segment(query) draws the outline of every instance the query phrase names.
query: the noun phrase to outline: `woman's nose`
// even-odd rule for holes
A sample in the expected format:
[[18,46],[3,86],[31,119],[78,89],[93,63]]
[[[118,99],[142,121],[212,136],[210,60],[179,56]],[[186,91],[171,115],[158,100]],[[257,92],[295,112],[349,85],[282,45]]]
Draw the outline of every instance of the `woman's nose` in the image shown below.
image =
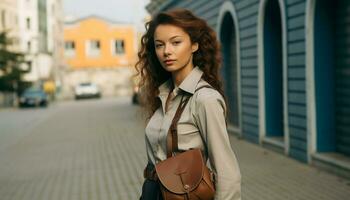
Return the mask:
[[164,55],[167,56],[167,55],[171,55],[172,51],[172,49],[170,45],[165,45],[164,51]]

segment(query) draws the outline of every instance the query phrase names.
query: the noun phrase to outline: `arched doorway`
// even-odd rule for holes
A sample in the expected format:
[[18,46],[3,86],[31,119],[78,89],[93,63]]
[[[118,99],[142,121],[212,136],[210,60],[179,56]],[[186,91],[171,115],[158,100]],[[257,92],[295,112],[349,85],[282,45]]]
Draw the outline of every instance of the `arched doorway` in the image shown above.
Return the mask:
[[238,19],[236,11],[234,5],[231,1],[224,1],[219,10],[219,14],[218,14],[216,31],[217,31],[222,48],[223,60],[223,65],[221,73],[222,73],[224,81],[224,87],[227,98],[228,103],[227,107],[229,112],[228,115],[228,121],[229,119],[228,127],[229,131],[233,132],[239,135],[242,135],[242,120],[241,91],[241,82],[240,75],[241,77],[240,60],[240,40],[238,24]]
[[237,42],[236,38],[237,38],[235,26],[232,15],[228,11],[224,15],[221,26],[220,37],[220,41],[222,45],[223,65],[221,73],[222,73],[225,94],[227,98],[228,102],[228,120],[229,124],[233,126],[238,130],[240,125],[239,112],[239,80],[237,60],[238,59],[237,52]]
[[265,5],[263,25],[263,35],[262,39],[263,45],[263,67],[264,85],[263,89],[265,95],[261,98],[264,98],[264,104],[260,106],[265,106],[265,139],[268,138],[272,139],[281,145],[284,145],[284,104],[284,65],[283,58],[284,54],[283,43],[283,36],[281,8],[278,0],[268,0]]
[[313,56],[311,64],[313,69],[308,81],[314,81],[310,96],[314,94],[314,128],[312,133],[315,138],[313,152],[336,152],[350,157],[350,63],[350,30],[349,32],[350,23],[347,11],[350,9],[350,1],[340,0],[335,1],[316,1],[314,7],[314,16],[312,30],[313,28],[312,40]]

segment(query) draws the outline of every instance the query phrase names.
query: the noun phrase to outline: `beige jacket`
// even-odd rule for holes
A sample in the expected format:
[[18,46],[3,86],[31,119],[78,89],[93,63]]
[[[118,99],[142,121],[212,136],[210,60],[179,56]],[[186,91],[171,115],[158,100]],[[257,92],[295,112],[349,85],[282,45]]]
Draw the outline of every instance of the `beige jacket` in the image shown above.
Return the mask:
[[160,92],[159,97],[163,105],[156,110],[147,125],[145,130],[146,134],[146,146],[149,162],[155,164],[162,160],[166,159],[166,136],[176,110],[180,102],[182,92],[184,91],[193,94],[185,108],[178,123],[178,146],[179,150],[187,150],[191,148],[200,148],[205,152],[204,140],[208,148],[208,155],[206,155],[209,159],[208,167],[212,169],[216,175],[216,193],[215,200],[237,200],[241,199],[241,177],[239,167],[234,153],[231,148],[226,127],[225,119],[226,107],[223,97],[215,89],[207,88],[203,88],[194,94],[195,89],[208,83],[201,78],[203,72],[196,66],[179,86],[173,89],[174,96],[169,103],[167,112],[165,112],[165,106],[166,100],[170,91],[171,81],[170,79],[159,87]]

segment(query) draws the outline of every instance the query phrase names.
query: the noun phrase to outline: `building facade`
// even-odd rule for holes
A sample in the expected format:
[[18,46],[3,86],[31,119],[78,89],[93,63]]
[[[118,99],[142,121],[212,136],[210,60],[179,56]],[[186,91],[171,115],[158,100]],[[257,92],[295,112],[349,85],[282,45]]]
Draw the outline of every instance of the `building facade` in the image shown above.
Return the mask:
[[[21,68],[25,73],[22,77],[22,81],[30,83],[37,87],[41,87],[46,88],[47,82],[51,85],[50,90],[44,90],[54,96],[55,88],[60,85],[62,76],[61,69],[63,66],[63,43],[62,14],[62,0],[0,0],[0,32],[4,31],[8,31],[8,37],[12,39],[12,43],[9,47],[10,51],[21,53],[25,55],[25,62],[21,63]],[[11,106],[16,105],[16,94],[0,94],[0,105],[5,106]]]
[[50,72],[50,79],[55,85],[57,89],[56,93],[59,93],[61,88],[64,75],[64,69],[65,65],[64,60],[64,20],[63,5],[62,0],[48,0],[47,3],[47,39],[48,37],[47,47],[53,61],[52,64],[52,69]]
[[62,27],[63,23],[62,2],[61,0],[18,0],[19,29],[20,47],[21,51],[26,54],[26,58],[29,62],[28,72],[24,77],[25,80],[33,83],[42,84],[46,81],[52,81],[59,80],[58,72],[63,65],[63,56],[62,52],[63,48],[63,31]]
[[18,14],[17,9],[18,3],[17,1],[9,0],[1,0],[0,3],[0,32],[7,31],[8,33],[8,37],[11,38],[15,39],[10,47],[12,51],[18,51],[19,49],[19,43],[18,39],[16,39],[19,35],[18,18]]
[[350,1],[342,0],[331,1],[309,0],[220,0],[213,1],[204,0],[169,0],[158,2],[153,0],[147,8],[152,14],[174,8],[186,8],[191,10],[206,21],[216,32],[221,43],[223,58],[222,74],[224,81],[224,87],[228,101],[230,130],[252,142],[275,150],[300,161],[323,167],[344,176],[350,177],[350,44]]
[[[130,77],[132,73],[132,67],[136,60],[137,43],[136,42],[136,28],[132,25],[115,22],[98,16],[90,16],[70,21],[65,23],[64,32],[64,41],[65,49],[64,53],[68,76],[65,80],[66,94],[72,96],[72,92],[75,85],[84,82],[96,82],[102,89],[103,96],[113,96],[113,95],[130,93]],[[129,92],[126,92],[125,88],[128,88]]]
[[[19,50],[19,42],[18,38],[19,36],[18,17],[17,6],[18,8],[18,3],[17,1],[9,0],[1,0],[0,3],[0,33],[5,32],[6,32],[8,38],[12,40],[11,44],[7,46],[7,49],[14,52],[18,52]],[[6,106],[4,107],[12,106],[14,105],[15,95],[14,93],[6,92],[0,92],[0,107]],[[0,71],[0,77],[4,76],[3,75],[2,71]]]

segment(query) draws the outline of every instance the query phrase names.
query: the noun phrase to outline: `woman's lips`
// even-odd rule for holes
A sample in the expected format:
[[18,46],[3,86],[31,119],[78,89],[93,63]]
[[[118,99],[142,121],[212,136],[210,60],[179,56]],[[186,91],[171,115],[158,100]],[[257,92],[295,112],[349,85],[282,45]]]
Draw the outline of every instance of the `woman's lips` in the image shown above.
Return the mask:
[[166,60],[163,62],[167,65],[171,65],[176,61],[174,60]]

